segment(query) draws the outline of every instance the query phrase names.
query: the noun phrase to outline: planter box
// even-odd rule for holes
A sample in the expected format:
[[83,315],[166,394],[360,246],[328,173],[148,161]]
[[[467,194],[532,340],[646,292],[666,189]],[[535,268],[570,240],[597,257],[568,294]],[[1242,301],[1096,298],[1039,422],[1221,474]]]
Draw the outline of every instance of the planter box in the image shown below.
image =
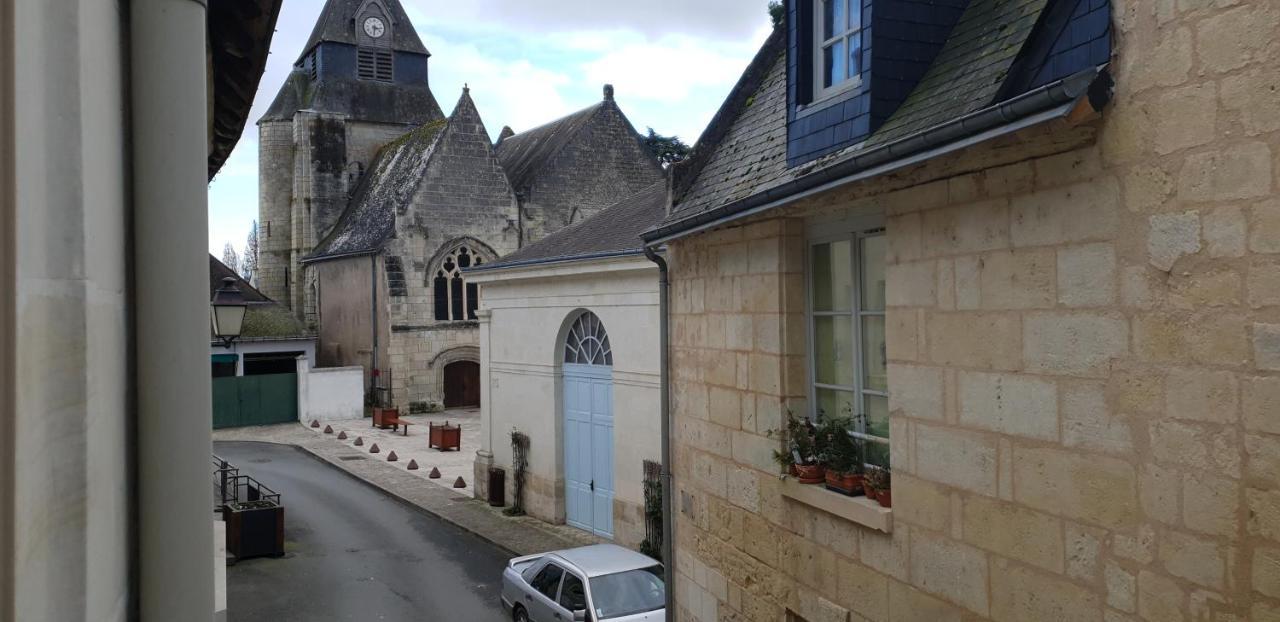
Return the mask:
[[265,500],[256,501],[234,502],[223,505],[222,515],[226,525],[226,539],[227,551],[238,560],[255,557],[270,556],[284,556],[284,508],[273,501]]
[[460,450],[461,430],[459,425],[450,425],[446,422],[445,424],[441,424],[429,423],[429,447],[437,449],[441,451],[455,450]]

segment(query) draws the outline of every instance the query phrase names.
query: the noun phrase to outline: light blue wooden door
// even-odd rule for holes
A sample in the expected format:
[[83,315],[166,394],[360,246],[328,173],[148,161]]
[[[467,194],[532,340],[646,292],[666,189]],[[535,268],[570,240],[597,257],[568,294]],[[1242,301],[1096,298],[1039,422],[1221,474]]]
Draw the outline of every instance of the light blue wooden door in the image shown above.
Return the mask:
[[606,538],[613,538],[613,503],[615,492],[613,472],[614,454],[612,357],[607,336],[597,317],[588,312],[579,316],[566,340],[563,382],[566,506],[566,523]]
[[564,373],[565,423],[566,519],[569,524],[604,537],[613,537],[612,509],[614,494],[613,463],[613,401],[612,370],[608,367],[565,364]]

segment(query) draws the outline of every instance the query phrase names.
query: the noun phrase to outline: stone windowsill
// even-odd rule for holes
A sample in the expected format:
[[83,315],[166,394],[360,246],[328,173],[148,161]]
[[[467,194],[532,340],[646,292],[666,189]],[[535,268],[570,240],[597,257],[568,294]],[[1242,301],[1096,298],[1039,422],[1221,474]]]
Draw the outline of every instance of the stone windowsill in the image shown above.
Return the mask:
[[801,484],[793,477],[783,476],[782,493],[785,497],[824,511],[860,525],[886,533],[892,533],[892,509],[881,507],[878,503],[861,496],[851,497],[830,491],[820,484]]

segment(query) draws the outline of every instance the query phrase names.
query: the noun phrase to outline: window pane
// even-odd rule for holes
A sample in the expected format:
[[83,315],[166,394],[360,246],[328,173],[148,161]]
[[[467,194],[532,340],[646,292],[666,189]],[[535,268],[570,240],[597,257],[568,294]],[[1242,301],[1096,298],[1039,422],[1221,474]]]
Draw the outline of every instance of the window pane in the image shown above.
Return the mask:
[[847,311],[851,309],[852,291],[851,260],[851,242],[848,240],[812,246],[813,307],[815,311]]
[[832,416],[850,418],[853,413],[853,404],[854,396],[853,392],[816,388],[815,393],[816,400],[815,411],[820,421],[823,417]]
[[845,10],[846,0],[824,0],[823,5],[824,18],[823,25],[823,39],[827,40],[844,31],[844,26],[846,22]]
[[864,316],[862,320],[862,338],[863,354],[864,388],[877,391],[887,391],[885,332],[885,318],[881,316]]
[[849,77],[854,77],[861,73],[861,45],[860,43],[861,37],[860,33],[852,35],[848,39],[848,44],[847,44],[849,55],[848,67]]
[[[888,399],[882,396],[864,395],[867,418],[867,434],[883,438],[889,438],[889,424]],[[875,465],[884,466],[888,465],[888,458],[889,450],[888,445],[879,443],[867,442],[867,462]]]
[[855,378],[854,343],[851,324],[851,317],[847,316],[814,317],[815,381],[818,383],[853,387]]
[[865,238],[862,242],[861,255],[862,277],[862,310],[871,311],[879,311],[885,309],[885,258],[887,245],[885,236],[881,235],[873,237]]
[[553,564],[548,564],[535,578],[531,586],[549,598],[555,600],[561,577],[563,574],[563,569]]
[[861,0],[848,0],[849,4],[848,11],[848,18],[849,30],[857,30],[861,28]]
[[824,49],[824,87],[830,87],[843,81],[846,79],[846,72],[845,43],[842,38]]
[[574,612],[586,609],[586,600],[584,587],[582,581],[577,576],[570,574],[566,574],[561,587],[559,601],[560,605],[569,611]]

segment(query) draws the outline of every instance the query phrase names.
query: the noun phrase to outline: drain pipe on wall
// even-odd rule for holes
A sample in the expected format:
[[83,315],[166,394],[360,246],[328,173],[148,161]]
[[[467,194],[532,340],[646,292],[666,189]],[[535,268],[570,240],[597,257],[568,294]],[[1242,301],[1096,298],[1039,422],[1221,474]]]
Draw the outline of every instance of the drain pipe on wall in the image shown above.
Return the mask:
[[671,470],[672,459],[670,442],[671,434],[669,353],[669,282],[668,263],[653,248],[646,246],[644,250],[646,257],[658,266],[660,277],[659,282],[660,344],[661,442],[663,535],[662,552],[664,571],[666,619],[675,620],[674,596],[675,592],[674,516],[673,507],[673,478]]

